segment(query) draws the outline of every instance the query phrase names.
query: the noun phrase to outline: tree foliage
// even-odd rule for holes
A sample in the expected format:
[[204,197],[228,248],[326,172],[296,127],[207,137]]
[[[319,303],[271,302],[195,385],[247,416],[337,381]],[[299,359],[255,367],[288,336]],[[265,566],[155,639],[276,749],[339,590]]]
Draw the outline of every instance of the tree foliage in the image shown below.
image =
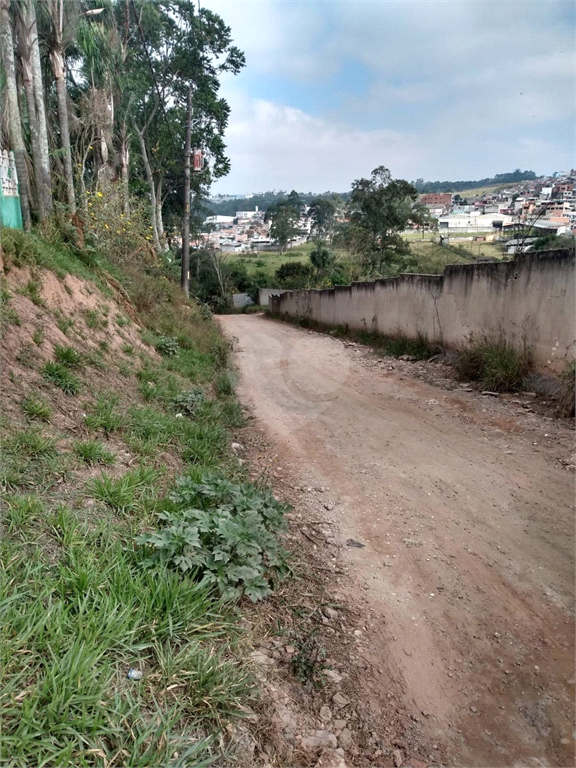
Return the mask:
[[287,262],[280,265],[275,274],[276,281],[279,287],[294,290],[309,287],[314,277],[314,269],[311,265],[298,262]]
[[299,212],[300,201],[297,197],[297,193],[291,193],[292,197],[290,197],[285,201],[276,203],[268,208],[264,219],[271,222],[269,233],[271,238],[277,243],[281,252],[285,251],[288,244],[296,235],[298,230]]
[[414,186],[404,180],[393,180],[387,167],[381,166],[372,171],[370,179],[359,179],[354,182],[347,208],[349,223],[343,234],[348,246],[360,261],[367,274],[380,274],[385,271],[402,266],[410,254],[409,244],[399,234],[410,224],[423,225],[423,212],[421,207],[415,204],[418,194]]
[[[87,215],[87,195],[103,191],[106,195],[122,194],[125,215],[129,213],[130,194],[150,200],[150,219],[156,250],[164,250],[166,228],[178,228],[183,213],[184,155],[186,97],[190,88],[193,94],[193,119],[192,146],[202,149],[209,161],[202,172],[193,174],[192,191],[198,224],[201,217],[197,215],[213,180],[227,174],[230,167],[223,138],[231,109],[219,92],[221,74],[237,74],[244,65],[244,54],[233,44],[231,31],[222,18],[207,8],[198,8],[193,0],[83,0],[26,0],[11,3],[6,23],[13,32],[18,77],[26,76],[27,108],[19,113],[27,143],[28,165],[39,180],[43,175],[34,167],[40,155],[41,125],[37,124],[42,113],[47,115],[50,144],[50,165],[55,199],[72,214],[77,206]],[[37,77],[32,83],[33,38],[40,42],[44,87]],[[40,196],[40,183],[31,184],[32,210],[44,217],[51,207]],[[26,189],[26,171],[21,172],[21,183]]]

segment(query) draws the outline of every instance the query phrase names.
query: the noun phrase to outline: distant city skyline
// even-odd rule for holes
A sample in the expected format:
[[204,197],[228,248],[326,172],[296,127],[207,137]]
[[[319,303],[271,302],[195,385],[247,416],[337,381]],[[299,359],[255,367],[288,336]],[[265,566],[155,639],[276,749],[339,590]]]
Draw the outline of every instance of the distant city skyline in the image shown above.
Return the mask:
[[239,76],[223,75],[221,92],[232,108],[225,140],[232,167],[230,175],[214,183],[212,194],[250,194],[273,189],[296,189],[303,191],[348,190],[355,178],[367,177],[373,168],[385,164],[396,178],[436,180],[478,179],[520,167],[543,175],[574,166],[574,40],[576,5],[570,0],[548,0],[544,2],[476,0],[260,0],[205,0],[202,5],[219,14],[230,27],[235,44],[245,52],[247,65]]

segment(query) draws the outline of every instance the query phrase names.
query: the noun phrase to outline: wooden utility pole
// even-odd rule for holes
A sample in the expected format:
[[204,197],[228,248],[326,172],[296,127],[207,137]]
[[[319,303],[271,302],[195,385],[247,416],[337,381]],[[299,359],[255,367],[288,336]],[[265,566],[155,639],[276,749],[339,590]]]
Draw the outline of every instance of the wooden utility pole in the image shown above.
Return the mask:
[[182,249],[181,272],[181,287],[187,297],[189,296],[190,241],[190,187],[191,159],[191,139],[192,117],[192,85],[188,87],[187,100],[186,127],[185,147],[184,170],[184,211],[182,231]]

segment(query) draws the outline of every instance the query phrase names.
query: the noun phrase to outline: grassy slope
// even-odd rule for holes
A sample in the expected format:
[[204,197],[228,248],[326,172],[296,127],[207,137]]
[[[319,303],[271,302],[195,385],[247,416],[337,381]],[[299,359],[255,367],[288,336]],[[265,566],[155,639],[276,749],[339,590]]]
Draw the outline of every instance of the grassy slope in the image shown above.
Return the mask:
[[[492,243],[467,241],[453,244],[463,247],[469,253],[465,255],[452,248],[438,245],[438,235],[431,238],[428,234],[423,240],[419,234],[405,236],[414,254],[418,257],[419,265],[418,270],[424,273],[441,273],[447,264],[468,262],[485,257],[502,258],[502,252],[499,246]],[[274,273],[282,263],[295,261],[303,263],[309,263],[309,253],[314,246],[311,242],[283,254],[276,252],[262,252],[256,255],[248,254],[238,256],[235,260],[246,266],[248,274],[263,272],[269,275],[270,288],[274,286]]]
[[[243,424],[226,365],[227,346],[212,320],[201,315],[165,277],[136,270],[121,277],[132,298],[107,272],[86,267],[67,247],[3,229],[3,389],[2,646],[2,765],[139,766],[189,764],[223,755],[213,737],[251,695],[252,680],[241,662],[240,634],[229,608],[192,580],[179,577],[162,565],[152,572],[145,569],[133,536],[156,527],[156,518],[177,475],[200,477],[207,468],[218,468],[232,478],[242,478],[242,468],[228,450],[229,430]],[[206,401],[189,417],[184,408],[202,388]],[[145,673],[140,682],[126,679],[131,666]],[[154,347],[176,353],[160,357]]]
[[508,184],[500,184],[470,189],[466,189],[458,192],[461,198],[470,198],[493,194],[497,193],[501,190],[514,186],[514,185],[510,183]]
[[258,271],[263,271],[270,275],[271,281],[278,267],[285,262],[292,262],[309,263],[309,253],[314,248],[314,243],[308,243],[297,248],[282,253],[275,251],[264,251],[254,254],[240,254],[233,259],[246,267],[248,274],[253,274]]

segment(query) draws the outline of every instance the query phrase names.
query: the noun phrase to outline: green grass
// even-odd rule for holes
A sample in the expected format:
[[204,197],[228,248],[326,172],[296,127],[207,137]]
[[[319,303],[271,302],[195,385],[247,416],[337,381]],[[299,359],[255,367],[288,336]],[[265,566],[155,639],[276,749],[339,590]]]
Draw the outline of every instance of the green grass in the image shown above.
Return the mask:
[[105,446],[99,441],[88,440],[84,441],[76,441],[73,445],[74,450],[78,457],[85,463],[89,465],[99,464],[106,465],[111,465],[115,463],[116,458],[115,454],[105,448]]
[[501,248],[496,244],[483,242],[477,243],[473,241],[454,242],[452,238],[448,245],[441,245],[431,239],[413,239],[409,241],[411,250],[418,261],[418,265],[409,271],[427,274],[439,274],[443,272],[445,267],[450,264],[467,263],[473,262],[480,258],[488,257],[501,259],[503,256]]
[[[15,768],[26,765],[103,766],[202,765],[211,758],[213,737],[251,694],[252,681],[236,659],[233,627],[221,604],[191,579],[182,578],[160,566],[153,573],[142,567],[126,526],[108,521],[89,526],[68,509],[60,506],[47,516],[39,500],[31,496],[8,499],[10,533],[2,541],[2,611],[3,639],[1,652],[3,686],[0,702],[2,714],[1,750],[4,766]],[[125,675],[132,666],[144,672],[141,682],[129,681]],[[49,557],[38,541],[51,540]]]
[[529,369],[530,365],[529,354],[521,354],[511,345],[504,342],[486,339],[478,342],[472,341],[469,346],[458,355],[455,364],[457,375],[463,380],[479,382],[482,389],[498,392],[521,390],[523,386],[523,380]]
[[58,345],[54,346],[54,355],[57,361],[66,367],[66,368],[78,370],[84,368],[84,360],[82,355],[75,349],[69,346],[65,347]]
[[253,253],[239,254],[234,261],[246,267],[247,272],[250,276],[256,272],[263,272],[269,275],[272,281],[274,274],[281,264],[289,262],[309,263],[309,253],[314,247],[314,243],[306,243],[284,253],[280,253],[276,251],[265,251]]
[[216,380],[215,386],[215,390],[219,398],[220,397],[226,397],[232,395],[234,391],[234,388],[230,372],[226,371],[218,376]]
[[96,401],[89,407],[89,411],[85,417],[85,424],[89,429],[98,430],[102,430],[106,436],[119,429],[125,421],[118,410],[118,406],[119,400],[118,396],[108,393],[103,393],[98,396]]
[[44,506],[42,500],[33,494],[26,495],[7,495],[4,500],[3,515],[3,523],[6,527],[8,533],[20,535],[26,531],[30,526],[34,522],[39,518],[44,511]]
[[45,304],[40,294],[42,287],[42,283],[38,280],[30,279],[25,286],[17,291],[22,295],[28,297],[35,305],[44,307]]
[[96,329],[106,327],[108,321],[100,317],[100,313],[94,309],[87,309],[83,312],[86,325],[91,329]]
[[41,328],[37,328],[33,333],[33,341],[38,347],[42,344],[44,340],[44,336],[43,331]]
[[35,427],[31,427],[14,433],[12,440],[12,446],[15,453],[23,457],[31,458],[52,457],[56,455],[56,441],[50,436],[45,434],[39,429]]
[[70,469],[70,459],[69,454],[57,451],[56,438],[35,426],[22,429],[5,422],[2,432],[2,458],[0,484],[6,491],[19,493],[42,488],[46,493],[64,480]]
[[47,362],[42,370],[42,374],[46,380],[54,384],[64,391],[66,394],[73,395],[77,394],[81,388],[81,384],[79,380],[75,375],[71,373],[67,365],[60,362]]
[[52,411],[48,403],[40,397],[30,394],[21,403],[21,409],[24,414],[30,418],[48,422],[50,421],[52,415]]
[[116,512],[126,514],[132,514],[145,511],[149,512],[154,510],[157,502],[156,486],[159,479],[159,474],[154,468],[140,468],[126,472],[122,477],[117,478],[104,473],[90,481],[87,485],[87,492],[94,498],[103,502]]
[[69,330],[74,326],[74,319],[66,316],[58,310],[53,312],[56,322],[59,329],[64,335],[68,335]]

